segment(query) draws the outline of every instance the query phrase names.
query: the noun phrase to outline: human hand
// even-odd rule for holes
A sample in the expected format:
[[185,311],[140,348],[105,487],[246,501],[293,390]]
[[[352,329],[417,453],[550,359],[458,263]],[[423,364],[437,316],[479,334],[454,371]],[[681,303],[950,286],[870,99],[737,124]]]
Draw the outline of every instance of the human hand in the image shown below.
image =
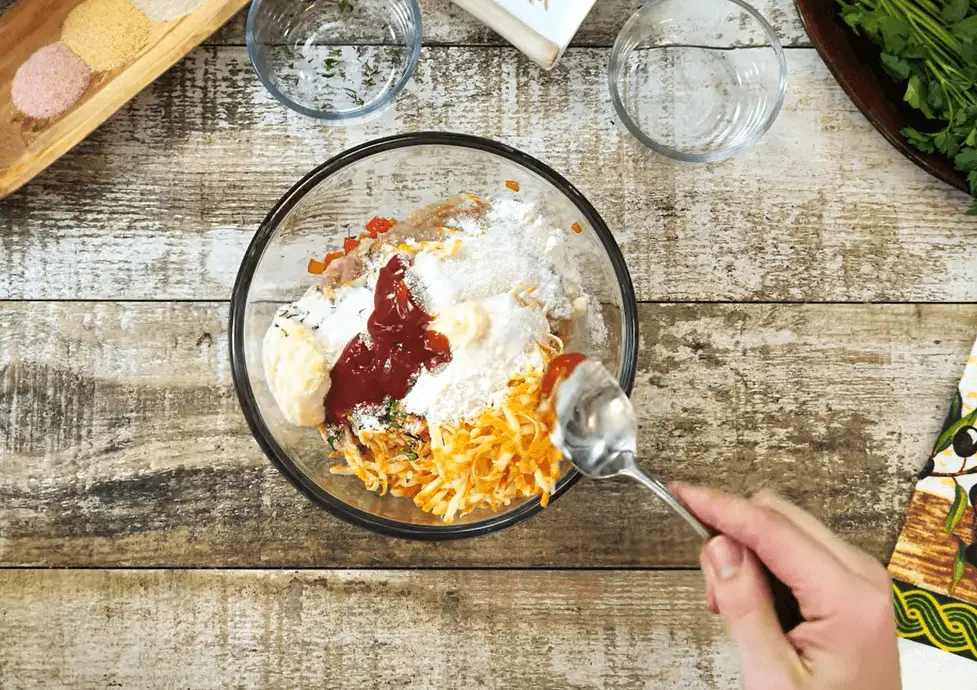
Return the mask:
[[[672,489],[691,512],[721,534],[704,545],[700,558],[707,585],[708,608],[724,617],[729,633],[739,646],[745,690],[900,690],[900,674],[890,580],[883,566],[873,558],[842,540],[807,512],[767,491],[747,499],[708,489],[676,484]],[[761,562],[796,595],[805,621],[785,635],[778,623]]]

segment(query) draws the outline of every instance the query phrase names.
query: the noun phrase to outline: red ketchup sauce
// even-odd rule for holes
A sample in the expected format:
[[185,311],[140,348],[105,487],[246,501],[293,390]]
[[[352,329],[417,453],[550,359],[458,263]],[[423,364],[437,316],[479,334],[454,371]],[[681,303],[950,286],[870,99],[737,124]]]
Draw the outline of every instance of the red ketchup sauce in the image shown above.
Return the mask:
[[374,298],[374,310],[367,324],[368,340],[359,334],[349,341],[331,371],[331,387],[325,399],[327,423],[343,424],[354,407],[361,404],[381,404],[387,396],[399,401],[407,394],[414,377],[423,367],[429,370],[451,360],[450,343],[445,335],[427,328],[432,319],[414,299],[404,281],[407,266],[399,256],[394,256],[379,273]]
[[552,395],[557,385],[572,374],[575,368],[588,358],[580,353],[565,353],[556,357],[549,362],[544,373],[541,385],[541,400],[548,400]]

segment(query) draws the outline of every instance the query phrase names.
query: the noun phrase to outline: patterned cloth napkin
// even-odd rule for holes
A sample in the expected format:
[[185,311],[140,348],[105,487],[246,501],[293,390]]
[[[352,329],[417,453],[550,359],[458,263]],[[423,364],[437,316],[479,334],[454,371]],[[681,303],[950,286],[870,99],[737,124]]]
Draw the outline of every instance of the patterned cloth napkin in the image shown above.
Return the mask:
[[917,482],[906,520],[890,563],[899,635],[977,661],[977,348],[975,344],[933,452]]

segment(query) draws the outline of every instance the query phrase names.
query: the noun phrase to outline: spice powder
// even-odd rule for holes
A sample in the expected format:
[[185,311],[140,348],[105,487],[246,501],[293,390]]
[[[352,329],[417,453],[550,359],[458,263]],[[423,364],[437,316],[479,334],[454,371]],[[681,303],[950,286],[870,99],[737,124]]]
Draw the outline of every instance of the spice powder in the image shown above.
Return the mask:
[[90,77],[90,70],[83,61],[61,42],[56,42],[36,50],[18,69],[11,84],[11,100],[15,108],[26,116],[37,118],[49,118],[64,112],[86,91]]
[[136,57],[148,41],[151,25],[150,19],[127,0],[86,0],[71,11],[65,19],[62,30],[62,41],[84,61],[93,71],[108,71],[122,67]]

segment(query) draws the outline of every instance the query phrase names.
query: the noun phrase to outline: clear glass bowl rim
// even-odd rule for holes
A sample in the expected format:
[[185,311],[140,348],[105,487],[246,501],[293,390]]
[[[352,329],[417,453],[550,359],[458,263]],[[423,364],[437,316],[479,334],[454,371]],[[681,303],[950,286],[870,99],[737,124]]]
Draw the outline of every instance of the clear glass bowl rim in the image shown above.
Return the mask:
[[408,58],[406,71],[398,81],[381,97],[370,102],[359,108],[342,112],[315,110],[299,104],[287,96],[270,81],[261,67],[257,56],[258,45],[254,36],[254,26],[258,8],[262,2],[273,0],[252,0],[246,23],[245,37],[248,55],[253,69],[266,90],[274,96],[276,100],[293,110],[309,117],[330,122],[342,122],[366,117],[383,109],[393,102],[405,87],[413,75],[420,57],[423,37],[423,25],[420,9],[417,0],[405,0],[409,6],[413,23],[416,27],[414,40],[406,46],[410,53]]
[[[465,134],[434,132],[418,132],[377,139],[349,149],[315,168],[294,185],[275,205],[260,225],[243,258],[231,295],[229,323],[230,361],[234,386],[247,423],[257,443],[274,466],[302,493],[314,503],[347,522],[383,535],[422,540],[446,540],[478,536],[504,529],[543,510],[538,498],[510,510],[473,523],[450,525],[420,525],[390,520],[356,508],[332,496],[302,472],[279,445],[261,417],[249,379],[245,355],[244,328],[248,294],[254,272],[278,225],[303,198],[321,182],[347,166],[376,154],[406,147],[433,145],[464,147],[494,154],[523,166],[552,184],[574,204],[595,232],[611,264],[620,287],[623,332],[619,384],[630,395],[636,374],[638,349],[638,321],[636,296],[625,260],[609,228],[596,210],[568,180],[540,161],[507,145],[492,140]],[[550,498],[551,503],[567,492],[581,477],[572,467],[559,482]]]
[[619,118],[629,132],[648,148],[664,156],[684,162],[718,162],[738,155],[753,145],[767,133],[777,118],[785,102],[788,72],[784,50],[772,26],[755,8],[743,0],[721,0],[737,5],[753,17],[763,30],[777,59],[779,75],[778,95],[774,106],[754,135],[748,140],[734,147],[725,148],[707,153],[687,153],[659,143],[644,133],[627,112],[617,85],[617,76],[623,67],[622,61],[625,34],[645,13],[666,2],[674,2],[683,0],[647,0],[628,20],[620,31],[610,52],[608,64],[608,85],[613,106]]

